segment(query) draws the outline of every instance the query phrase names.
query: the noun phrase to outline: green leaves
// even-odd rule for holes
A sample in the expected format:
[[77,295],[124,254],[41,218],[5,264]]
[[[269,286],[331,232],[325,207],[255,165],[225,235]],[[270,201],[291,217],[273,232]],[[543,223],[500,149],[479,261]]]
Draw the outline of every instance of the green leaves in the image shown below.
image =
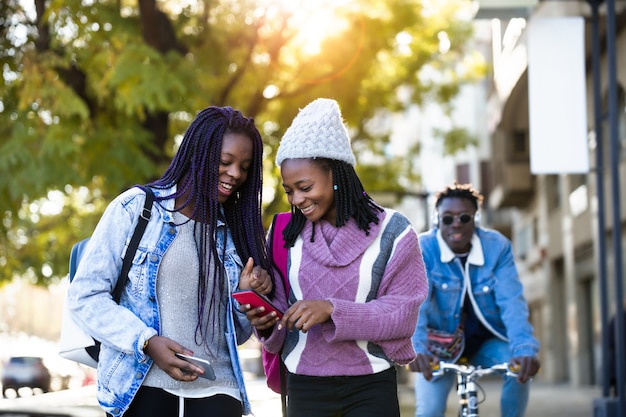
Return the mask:
[[453,128],[446,131],[439,129],[434,129],[434,135],[442,139],[443,141],[445,154],[451,155],[471,145],[478,145],[478,138],[466,129],[464,128]]
[[172,99],[184,97],[188,91],[188,84],[185,84],[185,79],[178,74],[177,67],[180,63],[180,57],[174,52],[164,56],[147,45],[129,45],[112,61],[111,69],[105,74],[106,90],[114,91],[113,102],[115,108],[127,116],[138,115],[142,120],[147,112],[164,111],[174,111],[179,100]]
[[[341,2],[322,1],[312,8],[310,1],[224,0],[191,3],[182,9],[176,2],[145,0],[139,2],[62,0],[37,1],[38,10],[25,1],[9,0],[2,3],[3,16],[12,16],[0,23],[0,59],[4,75],[0,90],[0,213],[3,233],[0,237],[0,283],[13,277],[27,277],[43,285],[67,274],[67,255],[73,242],[89,235],[106,203],[125,188],[160,176],[175,152],[177,139],[197,112],[210,105],[230,105],[255,118],[266,144],[265,156],[266,206],[268,220],[273,212],[287,208],[274,158],[280,137],[298,111],[316,97],[332,97],[339,101],[357,153],[358,169],[368,192],[403,192],[419,186],[419,172],[410,162],[419,150],[419,138],[411,132],[403,156],[389,153],[391,115],[423,102],[441,102],[447,112],[462,83],[472,82],[486,71],[481,59],[467,47],[471,34],[471,20],[458,18],[466,2],[451,0],[436,3],[417,0],[365,0]],[[438,133],[451,154],[473,142],[470,133],[454,127]],[[38,209],[59,192],[63,197],[60,211],[48,212]],[[440,78],[427,76],[435,72],[443,74]]]

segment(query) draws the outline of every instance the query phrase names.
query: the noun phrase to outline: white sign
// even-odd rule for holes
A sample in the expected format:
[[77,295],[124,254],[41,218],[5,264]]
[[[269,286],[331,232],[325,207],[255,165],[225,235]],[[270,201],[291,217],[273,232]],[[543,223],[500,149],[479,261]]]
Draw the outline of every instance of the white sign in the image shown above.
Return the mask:
[[530,145],[530,166],[532,174],[585,173],[589,172],[589,153],[587,140],[588,134],[585,77],[584,22],[583,17],[561,17],[559,18],[535,18],[530,23],[528,31],[528,62]]

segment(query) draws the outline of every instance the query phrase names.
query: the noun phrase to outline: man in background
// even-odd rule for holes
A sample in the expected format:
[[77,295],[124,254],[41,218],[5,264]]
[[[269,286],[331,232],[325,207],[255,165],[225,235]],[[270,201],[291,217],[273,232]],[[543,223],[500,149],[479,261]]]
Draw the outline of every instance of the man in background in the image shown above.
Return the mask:
[[527,303],[523,296],[523,288],[516,269],[510,241],[499,232],[479,227],[479,209],[483,196],[469,184],[454,183],[436,194],[434,228],[419,235],[419,239],[426,267],[429,284],[428,298],[421,307],[418,323],[412,341],[417,354],[415,361],[410,364],[410,369],[419,373],[415,381],[416,401],[416,417],[444,417],[447,397],[456,379],[455,373],[448,373],[433,379],[432,366],[440,360],[429,347],[428,336],[429,330],[452,334],[464,334],[464,345],[456,352],[450,352],[450,361],[456,361],[460,355],[473,365],[485,367],[506,362],[519,366],[519,378],[505,378],[501,400],[501,416],[506,417],[520,417],[524,415],[529,397],[529,381],[538,371],[540,366],[537,356],[539,344],[533,335]]

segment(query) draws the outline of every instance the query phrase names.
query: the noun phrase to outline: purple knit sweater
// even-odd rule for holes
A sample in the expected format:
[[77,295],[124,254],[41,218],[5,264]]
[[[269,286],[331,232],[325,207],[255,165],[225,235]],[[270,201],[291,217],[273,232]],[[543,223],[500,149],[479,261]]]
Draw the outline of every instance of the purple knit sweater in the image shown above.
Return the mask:
[[379,225],[372,224],[369,235],[359,229],[353,218],[339,229],[324,221],[316,222],[315,242],[311,242],[312,224],[307,222],[295,244],[289,251],[290,303],[286,300],[282,283],[276,281],[275,304],[285,310],[297,300],[329,300],[334,308],[330,321],[313,327],[305,334],[297,330],[289,331],[284,328],[279,332],[275,326],[270,337],[262,340],[266,349],[271,352],[278,352],[284,343],[283,358],[289,371],[300,375],[321,376],[364,375],[382,371],[397,363],[403,365],[413,360],[415,354],[410,340],[416,325],[419,308],[427,295],[428,287],[423,260],[416,233],[406,217],[397,212],[387,209],[379,217]]

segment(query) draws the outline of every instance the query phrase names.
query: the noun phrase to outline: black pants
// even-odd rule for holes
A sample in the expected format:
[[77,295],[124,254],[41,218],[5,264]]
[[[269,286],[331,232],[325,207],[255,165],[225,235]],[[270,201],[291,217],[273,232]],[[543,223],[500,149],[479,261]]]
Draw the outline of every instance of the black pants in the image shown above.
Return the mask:
[[360,376],[316,377],[288,374],[288,416],[297,417],[400,417],[397,389],[397,380],[396,371],[393,367],[388,370],[375,374]]
[[[152,387],[144,387],[142,386],[137,393],[124,417],[144,417],[148,416],[171,417],[179,417],[180,398],[161,389]],[[184,417],[241,417],[243,413],[243,407],[240,401],[230,396],[222,394],[204,398],[188,398],[184,399]]]

